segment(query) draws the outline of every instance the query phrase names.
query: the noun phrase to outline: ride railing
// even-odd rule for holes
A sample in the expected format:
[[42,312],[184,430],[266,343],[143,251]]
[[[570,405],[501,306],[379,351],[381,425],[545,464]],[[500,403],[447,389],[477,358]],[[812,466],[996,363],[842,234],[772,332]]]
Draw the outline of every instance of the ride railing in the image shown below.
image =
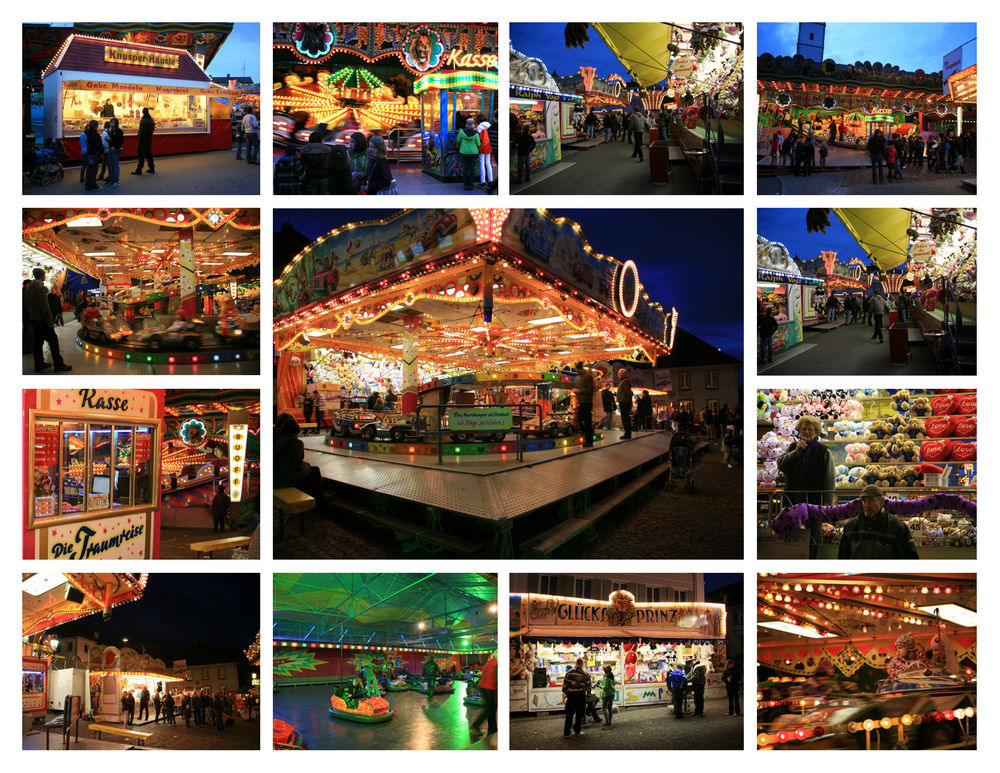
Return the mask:
[[[438,458],[438,464],[443,464],[443,454],[444,436],[458,433],[461,431],[443,426],[442,417],[449,410],[476,406],[463,406],[452,404],[422,404],[417,406],[415,422],[416,427],[421,427],[421,411],[433,412],[436,417],[436,429],[429,429],[422,433],[436,436]],[[537,403],[517,403],[504,407],[510,407],[517,419],[510,430],[506,430],[505,434],[516,433],[516,460],[520,462],[524,460],[524,439],[523,426],[525,417],[539,415],[541,405]],[[474,434],[487,433],[490,430],[470,431]],[[529,408],[533,409],[531,413],[525,412]],[[428,422],[427,426],[434,426]]]

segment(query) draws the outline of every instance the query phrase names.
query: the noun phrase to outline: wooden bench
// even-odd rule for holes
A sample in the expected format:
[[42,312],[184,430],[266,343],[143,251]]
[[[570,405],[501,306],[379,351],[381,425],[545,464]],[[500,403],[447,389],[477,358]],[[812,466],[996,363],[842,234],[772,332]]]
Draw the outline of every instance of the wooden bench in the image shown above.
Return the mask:
[[522,557],[544,557],[589,527],[595,524],[598,520],[631,497],[656,479],[669,471],[670,461],[662,463],[637,477],[592,506],[521,544]]
[[302,434],[318,434],[318,424],[314,422],[307,423],[303,422],[299,424],[300,430]]
[[249,536],[235,536],[191,543],[189,547],[192,551],[196,551],[198,560],[202,558],[202,554],[207,553],[210,559],[214,558],[213,551],[249,546],[252,538]]
[[106,733],[135,741],[139,745],[144,745],[145,741],[152,737],[153,733],[131,730],[117,726],[92,723],[89,727],[96,737],[99,738],[101,733]]
[[448,550],[455,553],[472,555],[479,551],[480,546],[467,540],[378,511],[360,506],[344,501],[337,501],[336,507],[376,525],[389,528],[398,534],[404,534],[422,542]]
[[280,541],[284,539],[284,528],[286,517],[297,513],[300,517],[300,535],[304,535],[304,514],[314,509],[316,505],[315,499],[311,496],[294,487],[277,488],[273,492],[273,502],[278,525],[277,539]]

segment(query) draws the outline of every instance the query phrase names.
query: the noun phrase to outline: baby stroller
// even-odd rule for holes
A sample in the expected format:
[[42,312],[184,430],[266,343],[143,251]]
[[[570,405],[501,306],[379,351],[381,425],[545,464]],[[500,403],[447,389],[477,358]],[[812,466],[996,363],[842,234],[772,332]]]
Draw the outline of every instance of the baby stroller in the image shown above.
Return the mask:
[[25,158],[26,174],[29,180],[34,183],[46,186],[54,180],[61,181],[65,175],[57,147],[45,146],[39,149],[30,149]]
[[671,439],[670,450],[670,467],[667,485],[668,490],[673,491],[675,485],[683,485],[684,489],[689,492],[694,491],[693,472],[693,443],[689,434],[682,430],[678,430]]

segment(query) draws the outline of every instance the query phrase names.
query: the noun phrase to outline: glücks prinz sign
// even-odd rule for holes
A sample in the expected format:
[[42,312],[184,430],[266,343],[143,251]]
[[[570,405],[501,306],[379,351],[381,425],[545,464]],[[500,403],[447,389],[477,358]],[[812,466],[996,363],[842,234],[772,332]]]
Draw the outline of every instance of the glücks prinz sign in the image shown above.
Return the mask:
[[534,626],[578,628],[582,626],[592,626],[596,628],[650,628],[650,635],[660,635],[672,630],[678,634],[720,638],[724,636],[724,606],[715,604],[688,604],[636,603],[631,594],[622,589],[612,593],[607,602],[530,594],[522,598],[521,610],[522,624],[529,628]]

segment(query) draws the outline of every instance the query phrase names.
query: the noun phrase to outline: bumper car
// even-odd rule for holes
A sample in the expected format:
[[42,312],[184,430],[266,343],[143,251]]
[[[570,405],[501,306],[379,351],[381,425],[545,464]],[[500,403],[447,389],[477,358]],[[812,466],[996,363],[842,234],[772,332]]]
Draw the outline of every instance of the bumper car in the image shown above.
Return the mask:
[[151,350],[168,349],[181,349],[189,351],[193,351],[201,348],[203,343],[203,335],[198,326],[195,324],[183,330],[175,331],[160,326],[149,328],[145,328],[138,333],[134,335],[134,340],[148,346]]
[[349,707],[346,701],[338,695],[332,695],[329,713],[331,717],[362,723],[372,724],[385,722],[391,720],[394,715],[394,711],[386,700],[380,697],[374,697],[362,699],[353,707]]
[[278,719],[273,719],[273,749],[296,749],[298,750],[305,749],[301,738],[296,732],[294,727],[288,723]]
[[478,683],[474,684],[470,682],[463,701],[464,705],[481,706],[485,705],[485,700],[478,686]]
[[368,441],[375,440],[379,426],[379,418],[376,414],[364,409],[347,409],[334,412],[330,417],[332,433],[346,438],[359,436]]
[[[454,686],[451,680],[445,679],[439,679],[433,686],[432,690],[433,694],[449,694],[454,692]],[[428,693],[428,683],[425,681],[421,681],[412,687],[413,690],[426,694]]]
[[389,692],[398,692],[407,691],[411,689],[409,682],[403,678],[398,679],[394,679],[386,681],[386,690]]

